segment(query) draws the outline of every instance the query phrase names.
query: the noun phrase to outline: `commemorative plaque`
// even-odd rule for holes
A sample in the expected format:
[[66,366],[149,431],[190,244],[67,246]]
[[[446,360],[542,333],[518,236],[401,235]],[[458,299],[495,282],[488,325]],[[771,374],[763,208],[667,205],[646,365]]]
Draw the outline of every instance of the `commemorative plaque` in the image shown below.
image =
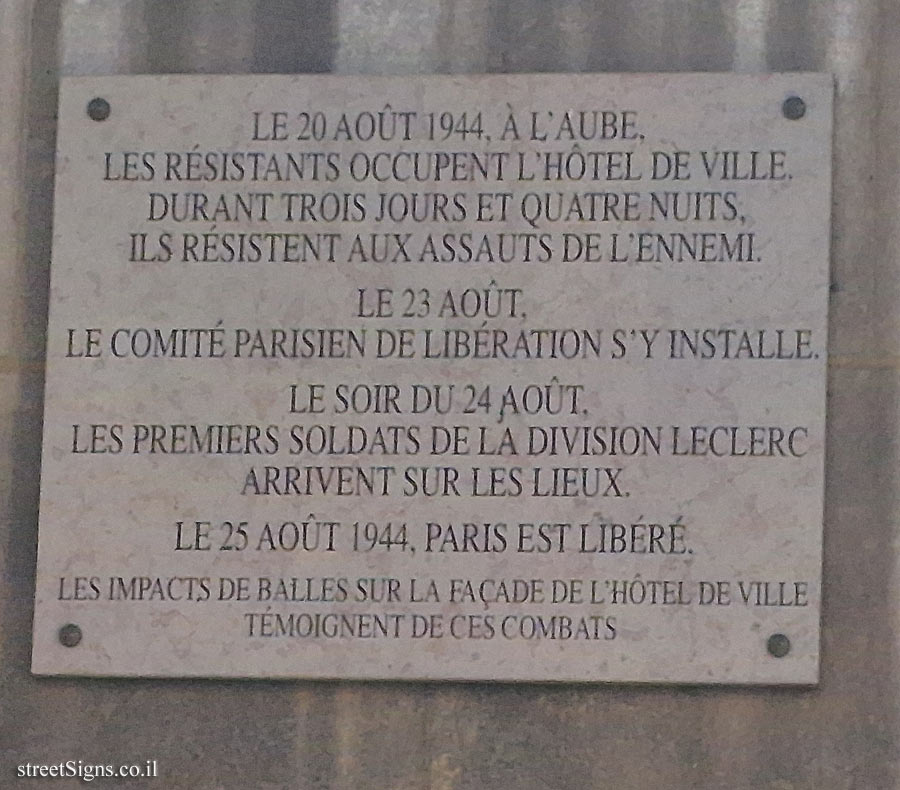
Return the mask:
[[830,198],[831,79],[824,75],[563,75],[385,77],[173,76],[64,79],[60,102],[32,671],[65,675],[812,684],[818,676]]

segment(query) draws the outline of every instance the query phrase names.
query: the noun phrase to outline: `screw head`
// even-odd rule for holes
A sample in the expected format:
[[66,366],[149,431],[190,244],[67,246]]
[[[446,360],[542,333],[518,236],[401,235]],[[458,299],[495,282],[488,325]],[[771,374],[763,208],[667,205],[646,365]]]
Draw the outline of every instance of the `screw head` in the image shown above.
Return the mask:
[[770,655],[777,658],[785,657],[790,652],[791,644],[789,639],[785,634],[777,633],[770,636],[767,642],[767,649]]
[[82,632],[79,626],[70,623],[61,627],[58,632],[58,639],[63,646],[70,647],[75,647],[82,641]]
[[97,97],[90,100],[87,106],[87,113],[90,118],[96,121],[102,121],[107,119],[112,111],[109,103],[105,98]]
[[806,105],[803,99],[798,96],[791,96],[783,101],[782,110],[784,117],[790,120],[798,120],[804,117],[806,110]]

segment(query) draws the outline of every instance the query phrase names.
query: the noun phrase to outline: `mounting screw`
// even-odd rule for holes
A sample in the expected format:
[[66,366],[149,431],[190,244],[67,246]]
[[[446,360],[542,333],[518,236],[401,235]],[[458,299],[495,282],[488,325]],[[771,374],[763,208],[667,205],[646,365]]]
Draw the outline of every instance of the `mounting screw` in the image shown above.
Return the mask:
[[82,641],[82,632],[79,626],[70,623],[61,627],[58,632],[58,638],[61,644],[67,647],[75,647]]
[[783,101],[782,110],[784,117],[790,120],[798,120],[804,117],[806,110],[806,105],[803,99],[797,96],[791,96]]
[[783,634],[777,633],[770,636],[767,642],[767,649],[770,655],[776,658],[781,658],[786,656],[789,652],[791,648],[791,644],[789,638]]
[[103,98],[98,97],[91,99],[87,106],[87,113],[90,118],[96,121],[102,121],[107,119],[111,112],[111,108],[109,102]]

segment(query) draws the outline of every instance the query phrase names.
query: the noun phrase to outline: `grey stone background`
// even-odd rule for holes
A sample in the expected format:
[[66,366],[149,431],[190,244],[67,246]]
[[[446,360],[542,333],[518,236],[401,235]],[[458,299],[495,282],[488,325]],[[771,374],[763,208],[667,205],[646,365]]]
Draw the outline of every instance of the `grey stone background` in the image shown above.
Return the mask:
[[[521,790],[556,789],[890,790],[900,787],[900,596],[897,462],[900,368],[900,2],[896,0],[233,0],[0,0],[0,593],[0,788],[25,786],[84,787],[75,780],[16,780],[16,764],[74,759],[103,763],[158,759],[161,777],[144,785],[163,788]],[[837,85],[825,540],[823,670],[818,690],[656,687],[35,679],[28,672],[36,535],[57,84],[60,74],[195,72],[267,72],[406,73],[532,71],[822,71],[833,72]]]

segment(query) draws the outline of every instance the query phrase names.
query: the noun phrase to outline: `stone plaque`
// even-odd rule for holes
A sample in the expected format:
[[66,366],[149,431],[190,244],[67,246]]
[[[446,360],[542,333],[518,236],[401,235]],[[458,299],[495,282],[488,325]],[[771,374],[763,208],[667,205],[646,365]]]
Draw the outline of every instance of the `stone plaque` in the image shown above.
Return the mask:
[[34,673],[73,675],[815,684],[818,676],[828,277],[832,82],[827,75],[565,75],[382,78],[318,76],[113,77],[66,79],[61,90],[33,657]]

